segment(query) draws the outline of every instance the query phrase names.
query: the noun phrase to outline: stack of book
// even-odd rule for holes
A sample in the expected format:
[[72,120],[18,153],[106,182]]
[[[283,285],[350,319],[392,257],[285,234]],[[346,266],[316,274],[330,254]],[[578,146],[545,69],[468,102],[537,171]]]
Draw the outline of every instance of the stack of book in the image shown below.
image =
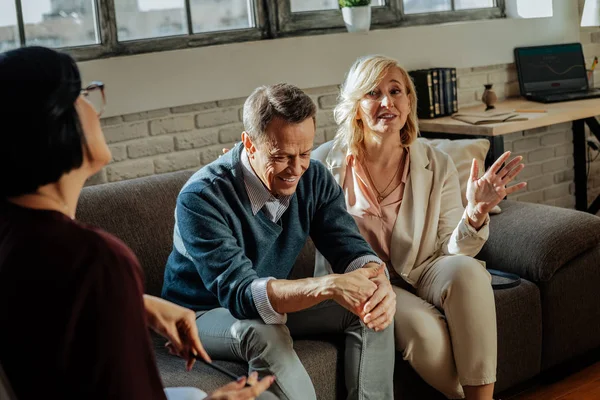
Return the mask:
[[413,80],[417,95],[417,114],[420,119],[427,119],[450,115],[458,111],[457,91],[456,72],[456,68],[432,68],[410,71],[409,74]]

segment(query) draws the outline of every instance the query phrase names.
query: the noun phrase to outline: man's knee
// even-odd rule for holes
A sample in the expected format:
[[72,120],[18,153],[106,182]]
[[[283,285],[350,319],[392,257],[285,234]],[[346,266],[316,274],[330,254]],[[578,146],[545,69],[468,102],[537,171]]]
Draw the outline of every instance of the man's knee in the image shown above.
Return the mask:
[[251,320],[247,321],[240,321],[240,326],[235,328],[239,330],[238,334],[243,349],[255,351],[263,351],[271,349],[278,351],[293,350],[293,342],[289,330],[286,325],[280,324],[265,324],[260,321]]

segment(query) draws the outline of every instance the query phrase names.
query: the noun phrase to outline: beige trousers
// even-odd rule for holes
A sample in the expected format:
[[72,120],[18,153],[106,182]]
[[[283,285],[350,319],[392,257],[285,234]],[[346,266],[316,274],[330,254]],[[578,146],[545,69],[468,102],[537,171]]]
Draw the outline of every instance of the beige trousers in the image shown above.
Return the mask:
[[416,291],[407,284],[394,287],[397,298],[397,310],[395,316],[395,332],[396,348],[426,382],[450,399],[464,398],[463,386],[476,386],[496,382],[497,350],[497,338],[495,304],[490,275],[480,263],[471,257],[463,256],[442,256],[423,271],[418,281]]

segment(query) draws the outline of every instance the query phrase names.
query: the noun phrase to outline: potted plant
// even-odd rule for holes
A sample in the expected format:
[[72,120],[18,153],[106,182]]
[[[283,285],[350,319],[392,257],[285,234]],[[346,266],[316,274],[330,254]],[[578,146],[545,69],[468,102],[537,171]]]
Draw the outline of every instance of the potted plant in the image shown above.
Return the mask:
[[370,6],[371,0],[339,0],[339,6],[342,11],[342,15],[348,32],[366,32],[370,30],[371,16],[371,10]]

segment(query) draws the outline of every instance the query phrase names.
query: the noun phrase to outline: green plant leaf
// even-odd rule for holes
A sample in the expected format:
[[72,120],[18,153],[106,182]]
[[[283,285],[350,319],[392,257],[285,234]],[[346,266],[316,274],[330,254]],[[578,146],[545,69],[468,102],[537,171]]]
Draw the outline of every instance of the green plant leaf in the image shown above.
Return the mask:
[[349,7],[367,6],[371,4],[371,0],[339,0],[338,2],[340,8]]

